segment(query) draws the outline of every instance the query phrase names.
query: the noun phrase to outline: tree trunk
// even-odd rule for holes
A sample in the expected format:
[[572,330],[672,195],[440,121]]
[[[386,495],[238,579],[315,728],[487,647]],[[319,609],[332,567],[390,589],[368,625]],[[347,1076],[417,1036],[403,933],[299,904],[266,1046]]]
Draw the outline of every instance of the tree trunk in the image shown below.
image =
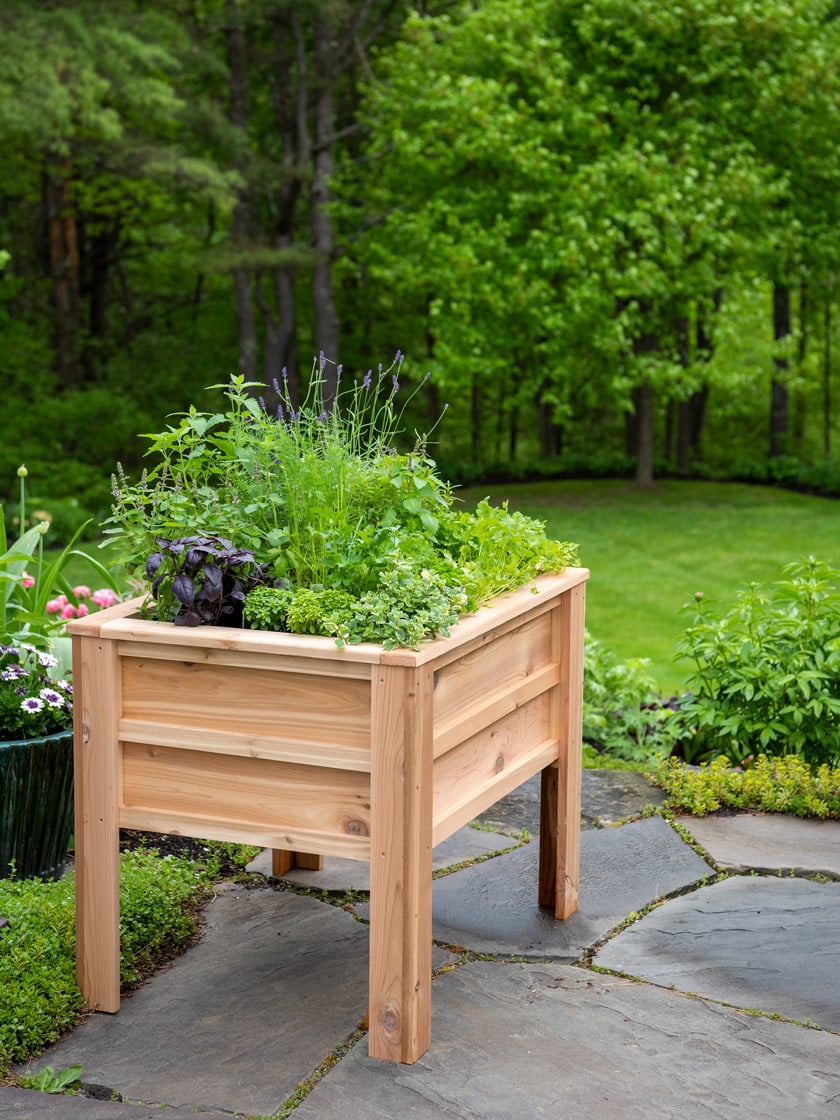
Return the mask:
[[[247,138],[248,120],[247,64],[244,40],[236,0],[227,0],[225,34],[229,72],[230,120]],[[255,376],[257,360],[257,340],[252,295],[251,273],[246,269],[238,266],[233,272],[234,290],[238,332],[238,371],[250,379]],[[235,248],[241,250],[248,246],[252,232],[250,191],[246,185],[238,190],[232,216],[232,240]]]
[[807,413],[807,407],[804,390],[805,376],[805,365],[808,348],[808,340],[809,292],[807,282],[803,280],[800,285],[800,295],[798,313],[798,333],[796,363],[797,387],[792,395],[790,424],[791,428],[791,441],[797,455],[801,456],[804,442]]
[[652,488],[654,481],[654,391],[651,382],[645,381],[634,391],[636,424],[637,462],[635,480],[637,487],[644,489]]
[[[787,450],[789,423],[789,393],[788,388],[789,360],[786,355],[781,354],[774,357],[774,374],[771,385],[770,431],[769,453],[772,458],[781,455]],[[791,335],[791,317],[790,292],[788,286],[776,282],[773,291],[773,319],[774,339],[777,344],[784,343]]]
[[49,263],[55,307],[55,339],[58,373],[63,384],[70,387],[80,381],[80,369],[78,357],[79,297],[80,284],[76,221],[70,195],[71,161],[65,158],[61,163],[48,166],[44,179],[44,203],[48,240]]
[[471,441],[472,461],[476,463],[480,462],[482,458],[482,440],[481,389],[478,376],[475,372],[472,377],[471,388]]
[[832,319],[831,308],[831,291],[826,294],[823,319],[824,332],[823,353],[823,377],[822,381],[823,411],[823,449],[826,459],[830,459],[831,453],[832,399],[831,384],[832,351],[831,342]]
[[314,55],[316,82],[313,122],[312,179],[310,202],[310,217],[315,258],[312,281],[316,349],[328,360],[323,372],[323,390],[325,402],[333,400],[337,389],[336,365],[338,361],[339,335],[332,280],[334,245],[332,222],[327,207],[330,200],[329,179],[333,172],[334,121],[332,28],[327,16],[320,13],[314,19]]

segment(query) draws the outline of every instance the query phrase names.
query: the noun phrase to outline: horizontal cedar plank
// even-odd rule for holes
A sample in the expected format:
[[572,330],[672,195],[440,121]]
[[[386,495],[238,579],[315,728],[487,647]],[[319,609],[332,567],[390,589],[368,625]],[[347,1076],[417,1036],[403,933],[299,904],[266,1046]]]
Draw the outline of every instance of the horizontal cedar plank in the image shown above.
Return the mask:
[[121,719],[119,725],[119,737],[121,741],[150,746],[164,746],[296,763],[300,764],[363,772],[371,770],[370,749],[335,744],[288,740],[278,735],[272,737],[246,734],[230,731],[206,730],[132,719]]
[[557,759],[559,746],[556,741],[549,740],[536,746],[514,764],[497,775],[482,782],[465,786],[459,799],[452,799],[444,806],[434,812],[433,823],[433,844],[437,845],[534,775]]
[[559,684],[561,672],[559,665],[549,664],[522,680],[515,681],[502,691],[492,690],[485,700],[474,704],[440,727],[436,726],[434,741],[434,757],[438,758],[462,742],[506,716],[549,689]]
[[483,798],[485,791],[503,783],[508,772],[519,768],[522,760],[537,751],[540,757],[546,743],[552,743],[557,757],[557,734],[551,727],[551,692],[545,692],[434,760],[433,777],[433,817],[435,821],[449,819],[452,811],[466,802],[476,790]]
[[297,673],[282,673],[198,662],[171,662],[122,657],[123,718],[189,728],[209,727],[262,738],[284,738],[288,740],[366,748],[370,745],[370,682],[351,678],[330,678]]
[[[122,806],[158,811],[272,826],[278,831],[299,829],[332,835],[370,835],[370,777],[362,773],[164,747],[150,747],[124,742]],[[306,846],[282,842],[273,846],[308,850]]]
[[556,659],[552,645],[552,623],[553,611],[546,611],[537,617],[516,626],[507,633],[503,642],[491,642],[482,644],[435,671],[434,682],[434,702],[435,720],[438,727],[451,721],[466,709],[489,701],[491,694],[501,693]]
[[[261,651],[280,655],[287,654],[309,658],[320,658],[340,662],[379,663],[381,647],[370,643],[338,647],[333,638],[317,636],[211,626],[187,627],[171,623],[132,617],[103,618],[99,632],[105,637],[112,640],[151,642],[178,646],[188,649],[192,647],[242,651]],[[106,615],[115,608],[100,613]]]
[[195,664],[218,664],[235,667],[250,668],[343,678],[370,680],[371,664],[359,662],[327,660],[259,650],[204,648],[200,646],[183,647],[148,641],[122,641],[117,642],[118,654],[123,657],[170,661]]
[[264,848],[291,848],[363,861],[370,860],[370,837],[339,835],[303,829],[279,829],[271,824],[247,823],[236,820],[133,807],[122,807],[119,812],[120,828],[187,836],[203,839],[252,844]]

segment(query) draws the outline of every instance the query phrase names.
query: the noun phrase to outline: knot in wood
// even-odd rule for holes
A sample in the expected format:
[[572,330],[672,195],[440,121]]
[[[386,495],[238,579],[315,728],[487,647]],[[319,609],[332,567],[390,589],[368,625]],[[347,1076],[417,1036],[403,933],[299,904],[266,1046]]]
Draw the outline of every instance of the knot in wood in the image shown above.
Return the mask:
[[382,1029],[389,1033],[394,1033],[398,1031],[399,1027],[399,1016],[394,1009],[388,1008],[383,1013],[381,1019]]
[[495,769],[497,773],[502,771],[504,768],[504,756],[500,754],[497,757],[495,761]]
[[366,824],[360,820],[352,819],[344,822],[344,829],[347,834],[364,837],[369,835],[369,830]]

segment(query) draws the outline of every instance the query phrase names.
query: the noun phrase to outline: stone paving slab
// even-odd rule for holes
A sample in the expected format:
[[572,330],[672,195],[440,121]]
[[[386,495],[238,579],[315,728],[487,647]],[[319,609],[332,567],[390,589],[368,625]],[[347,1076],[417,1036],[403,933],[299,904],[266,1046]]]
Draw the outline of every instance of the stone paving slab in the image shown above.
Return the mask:
[[727,1120],[760,1117],[764,1120],[837,1120],[840,1093],[840,1036],[750,1016],[662,989],[555,964],[523,965],[475,961],[436,979],[433,986],[433,1046],[413,1067],[369,1060],[363,1044],[358,1045],[319,1083],[294,1114],[294,1120],[505,1120],[557,1120],[558,1116],[587,1120]]
[[[370,890],[370,863],[327,856],[320,872],[294,868],[279,878],[295,885],[330,891]],[[505,834],[465,826],[433,849],[433,870],[442,870],[467,860],[475,859],[493,852],[508,850],[516,846],[518,841]],[[246,868],[251,873],[271,876],[271,849],[265,849]]]
[[[653,785],[639,772],[584,770],[582,777],[581,804],[581,822],[583,828],[599,827],[639,815],[647,805],[659,806],[667,797],[665,791]],[[492,826],[518,832],[524,827],[534,836],[539,833],[540,807],[540,776],[536,775],[479,816],[479,820]]]
[[302,1079],[308,1078],[325,1056],[355,1030],[367,1010],[368,930],[351,915],[314,899],[271,889],[224,888],[205,911],[206,927],[202,940],[124,1001],[117,1015],[95,1014],[86,1019],[64,1040],[32,1064],[35,1069],[48,1064],[57,1069],[81,1062],[83,1080],[116,1089],[127,1100],[260,1115],[274,1113]]
[[0,1118],[11,1120],[231,1120],[231,1112],[219,1112],[195,1111],[192,1107],[161,1110],[160,1105],[130,1105],[75,1096],[69,1097],[13,1088],[0,1088]]
[[436,941],[505,956],[521,956],[570,962],[576,960],[630,914],[657,899],[694,884],[713,871],[706,862],[684,843],[663,818],[653,817],[614,828],[583,831],[581,835],[580,906],[578,912],[564,921],[556,921],[550,911],[537,905],[538,844],[534,842],[479,865],[436,880],[433,887],[433,935]]
[[840,879],[840,821],[809,820],[777,814],[739,814],[733,815],[698,817],[685,816],[679,818],[683,826],[692,834],[718,865],[737,872],[752,870],[773,873],[778,871],[799,876],[818,874],[834,879]]
[[[740,1008],[754,1008],[840,1032],[840,883],[817,883],[802,879],[749,876],[731,878],[668,901],[619,934],[596,954],[596,963],[632,976],[726,1002]],[[838,1066],[837,1107],[840,1116],[840,1070]]]

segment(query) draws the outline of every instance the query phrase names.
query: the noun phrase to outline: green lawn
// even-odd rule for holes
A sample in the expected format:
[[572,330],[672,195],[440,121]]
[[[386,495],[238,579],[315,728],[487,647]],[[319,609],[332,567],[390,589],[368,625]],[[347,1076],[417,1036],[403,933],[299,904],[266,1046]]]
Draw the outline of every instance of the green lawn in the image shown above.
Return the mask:
[[[811,554],[840,568],[840,502],[769,488],[730,483],[664,481],[647,493],[622,480],[560,481],[492,487],[493,500],[509,499],[511,506],[545,521],[552,536],[579,543],[582,563],[592,571],[587,591],[587,624],[591,632],[622,657],[647,657],[664,693],[680,689],[688,666],[674,663],[674,645],[682,626],[680,607],[698,590],[725,608],[749,581],[773,582],[785,564]],[[468,504],[486,494],[476,489],[459,492]]]

